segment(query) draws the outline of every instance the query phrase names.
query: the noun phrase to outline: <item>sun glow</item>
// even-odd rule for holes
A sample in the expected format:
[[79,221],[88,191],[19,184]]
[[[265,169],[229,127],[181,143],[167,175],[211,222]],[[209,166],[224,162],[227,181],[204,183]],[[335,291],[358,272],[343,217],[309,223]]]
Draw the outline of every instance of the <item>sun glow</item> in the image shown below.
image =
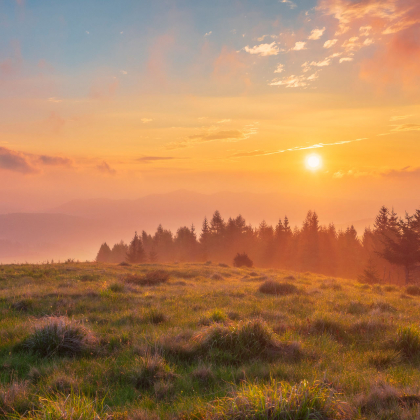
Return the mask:
[[322,162],[320,156],[314,154],[309,156],[308,156],[306,160],[306,164],[309,169],[315,170],[321,167]]

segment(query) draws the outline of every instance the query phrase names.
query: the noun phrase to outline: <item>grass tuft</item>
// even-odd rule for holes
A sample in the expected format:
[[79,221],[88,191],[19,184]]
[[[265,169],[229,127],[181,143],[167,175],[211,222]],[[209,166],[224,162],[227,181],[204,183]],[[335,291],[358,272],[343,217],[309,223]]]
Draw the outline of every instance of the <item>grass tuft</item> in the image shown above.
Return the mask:
[[88,351],[92,351],[96,345],[97,341],[93,333],[79,322],[71,320],[66,317],[45,317],[39,324],[34,327],[32,334],[27,337],[22,344],[23,347],[38,355],[43,357],[60,356],[73,356],[80,355]]
[[7,414],[23,414],[33,407],[32,406],[29,396],[29,387],[28,382],[17,382],[17,381],[7,385],[0,385],[0,418],[3,414],[6,418]]
[[170,379],[174,377],[174,373],[161,356],[157,354],[152,355],[148,354],[138,359],[138,364],[131,373],[131,378],[134,385],[138,389],[149,389],[153,387],[156,382],[167,379]]
[[339,399],[338,395],[319,382],[310,383],[306,381],[294,386],[283,382],[273,381],[268,385],[262,385],[245,383],[233,395],[216,401],[209,410],[207,417],[213,420],[236,419],[263,420],[299,420],[314,419],[319,420],[350,419],[353,413],[349,405]]
[[254,358],[282,352],[286,353],[290,349],[280,342],[275,334],[263,320],[258,319],[248,321],[226,326],[218,324],[214,324],[195,335],[192,340],[197,346],[197,351],[201,353],[207,353],[216,358],[225,358],[235,362],[245,361]]
[[294,285],[290,283],[281,283],[269,280],[265,282],[258,288],[261,293],[273,295],[287,295],[291,294],[296,293],[298,292],[298,288]]
[[144,316],[144,321],[153,324],[159,324],[167,321],[168,319],[164,312],[158,309],[154,308],[151,308]]
[[402,351],[407,357],[412,357],[420,355],[420,329],[414,325],[405,327],[400,327],[398,330],[398,335],[396,343],[398,349]]

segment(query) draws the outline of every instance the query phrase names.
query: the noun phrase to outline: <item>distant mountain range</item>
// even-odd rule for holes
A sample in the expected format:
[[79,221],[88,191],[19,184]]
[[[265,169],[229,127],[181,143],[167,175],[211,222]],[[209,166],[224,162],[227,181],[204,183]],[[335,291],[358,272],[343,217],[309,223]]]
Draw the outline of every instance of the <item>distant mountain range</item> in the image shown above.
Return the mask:
[[74,200],[42,213],[17,213],[0,215],[0,262],[26,261],[33,262],[73,258],[83,260],[94,259],[101,243],[105,241],[112,244],[122,239],[128,241],[135,231],[145,230],[151,234],[155,231],[159,223],[175,232],[178,227],[194,224],[199,232],[204,216],[210,219],[215,210],[219,210],[224,218],[235,217],[240,213],[250,223],[256,227],[263,219],[272,224],[287,215],[292,225],[300,225],[308,210],[316,210],[322,223],[334,222],[338,228],[344,228],[353,223],[360,235],[366,225],[371,225],[381,203],[367,202],[303,197],[298,195],[283,197],[279,194],[227,192],[212,194],[204,194],[181,190],[175,192],[151,195],[131,200],[94,199],[86,200]]

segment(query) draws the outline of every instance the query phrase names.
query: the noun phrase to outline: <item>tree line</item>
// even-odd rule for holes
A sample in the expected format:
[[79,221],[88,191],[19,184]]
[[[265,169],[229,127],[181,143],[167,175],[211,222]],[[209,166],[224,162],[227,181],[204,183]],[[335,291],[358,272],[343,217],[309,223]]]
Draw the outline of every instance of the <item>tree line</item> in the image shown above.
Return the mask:
[[197,234],[195,227],[180,227],[175,234],[159,225],[155,233],[151,235],[142,230],[141,235],[136,232],[131,242],[126,244],[122,241],[110,248],[107,243],[102,244],[96,258],[98,262],[118,263],[171,262],[197,262],[211,260],[231,264],[235,255],[239,252],[248,254],[256,266],[288,269],[303,272],[311,272],[347,278],[359,278],[363,281],[371,283],[411,283],[416,281],[420,259],[420,210],[401,219],[394,211],[383,206],[376,217],[373,227],[366,228],[361,238],[353,226],[338,231],[332,222],[327,226],[320,225],[317,212],[309,211],[301,227],[291,227],[288,218],[280,219],[276,226],[269,225],[264,221],[257,227],[253,227],[240,215],[225,221],[219,211],[215,212],[210,220],[204,219],[200,232]]

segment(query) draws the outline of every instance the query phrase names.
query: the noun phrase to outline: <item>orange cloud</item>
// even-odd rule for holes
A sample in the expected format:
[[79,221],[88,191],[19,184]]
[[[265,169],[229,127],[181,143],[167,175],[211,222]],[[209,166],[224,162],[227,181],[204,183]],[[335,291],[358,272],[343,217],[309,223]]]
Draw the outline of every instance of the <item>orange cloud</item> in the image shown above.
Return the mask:
[[380,48],[373,58],[367,60],[362,63],[360,74],[361,78],[382,87],[389,85],[399,85],[408,90],[418,90],[420,78],[420,24],[416,26],[404,31],[394,34],[389,42]]
[[110,167],[109,164],[104,161],[96,167],[99,172],[110,175],[114,175],[116,174],[116,170]]

